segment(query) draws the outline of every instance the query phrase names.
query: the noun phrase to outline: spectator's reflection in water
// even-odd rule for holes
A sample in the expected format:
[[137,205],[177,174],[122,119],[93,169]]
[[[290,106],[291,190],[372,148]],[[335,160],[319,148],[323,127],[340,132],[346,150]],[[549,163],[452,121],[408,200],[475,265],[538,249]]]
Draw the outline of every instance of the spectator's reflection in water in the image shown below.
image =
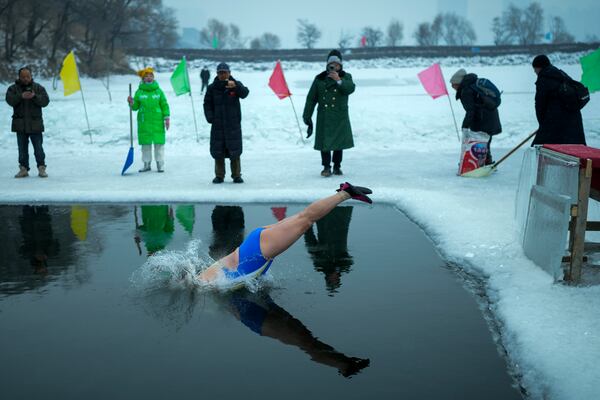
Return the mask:
[[267,293],[253,293],[246,290],[239,290],[224,296],[223,300],[228,301],[230,310],[236,318],[251,330],[260,335],[274,338],[285,344],[297,347],[309,355],[313,361],[338,369],[339,373],[345,377],[350,377],[368,366],[371,360],[348,356],[337,351],[331,346],[317,339],[304,324],[275,303]]
[[52,220],[47,206],[22,206],[22,214],[19,219],[22,235],[22,244],[19,250],[22,257],[29,260],[33,269],[33,273],[40,275],[46,275],[48,272],[48,258],[58,255],[59,249],[59,245],[58,240],[54,239],[52,227]]
[[338,206],[327,215],[316,223],[317,231],[316,235],[314,231],[314,225],[304,235],[305,243],[314,265],[315,270],[324,273],[327,290],[333,295],[341,285],[341,275],[350,271],[353,264],[353,259],[349,253],[347,244],[350,221],[352,217],[353,207],[340,207]]
[[211,217],[212,227],[213,230],[211,243],[209,247],[209,255],[215,260],[222,258],[233,251],[243,242],[245,225],[243,209],[239,206],[221,206],[217,205],[213,210]]
[[170,206],[164,205],[146,205],[141,207],[142,224],[140,226],[137,216],[137,206],[134,211],[136,226],[136,232],[135,241],[138,246],[138,250],[140,254],[139,242],[143,240],[149,257],[155,253],[165,248],[171,240],[174,232],[174,221],[173,210]]

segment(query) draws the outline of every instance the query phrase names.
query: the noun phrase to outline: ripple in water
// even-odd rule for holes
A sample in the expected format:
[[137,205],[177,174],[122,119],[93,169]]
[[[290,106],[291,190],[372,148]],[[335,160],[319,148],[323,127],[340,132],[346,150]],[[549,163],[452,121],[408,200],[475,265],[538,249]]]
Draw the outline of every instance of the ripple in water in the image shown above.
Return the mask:
[[[197,275],[216,262],[203,247],[201,240],[192,240],[185,250],[177,251],[164,250],[156,253],[148,258],[144,265],[134,272],[130,280],[133,286],[139,289],[158,289],[162,288],[181,289],[188,289],[226,291],[231,290],[233,286],[231,282],[223,276],[210,284],[205,283],[197,279]],[[243,284],[250,292],[255,292],[272,283],[272,276],[268,274],[256,279],[249,279]]]

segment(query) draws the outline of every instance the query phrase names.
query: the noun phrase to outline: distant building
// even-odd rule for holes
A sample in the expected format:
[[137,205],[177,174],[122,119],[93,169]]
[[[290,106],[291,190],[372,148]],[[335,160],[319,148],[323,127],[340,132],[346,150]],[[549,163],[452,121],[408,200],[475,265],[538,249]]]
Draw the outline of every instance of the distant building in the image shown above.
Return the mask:
[[182,48],[197,49],[202,47],[200,44],[200,33],[199,29],[187,27],[182,29],[182,33],[179,39],[177,46],[178,48]]

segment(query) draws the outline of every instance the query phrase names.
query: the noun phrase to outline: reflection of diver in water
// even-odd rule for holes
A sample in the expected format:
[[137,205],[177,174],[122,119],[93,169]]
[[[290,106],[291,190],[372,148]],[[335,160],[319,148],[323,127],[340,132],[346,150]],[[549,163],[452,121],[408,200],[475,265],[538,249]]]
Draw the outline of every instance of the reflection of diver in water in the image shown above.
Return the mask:
[[348,236],[349,226],[352,216],[353,207],[337,207],[330,212],[327,216],[316,222],[318,232],[316,236],[312,227],[306,232],[304,236],[307,249],[313,261],[315,270],[324,273],[327,289],[333,294],[341,285],[341,275],[350,271],[353,261],[351,256],[348,252],[347,240]]
[[147,205],[141,207],[142,225],[139,225],[137,215],[137,207],[134,211],[136,226],[136,232],[135,241],[138,246],[138,250],[141,256],[141,248],[139,248],[140,240],[144,242],[148,255],[150,256],[166,247],[172,238],[174,230],[174,219],[172,207],[165,205]]
[[20,248],[20,252],[23,257],[30,260],[34,273],[44,275],[48,273],[48,267],[47,262],[48,258],[57,255],[59,250],[59,246],[58,242],[53,236],[51,214],[50,216],[48,206],[23,206],[20,220],[23,242]]
[[252,293],[246,290],[232,292],[227,298],[233,313],[244,325],[260,335],[274,338],[285,344],[298,347],[310,356],[313,361],[336,368],[345,377],[349,377],[369,366],[371,360],[347,356],[337,351],[331,346],[318,340],[304,324],[275,303],[267,293]]
[[244,231],[245,225],[243,209],[239,206],[217,206],[213,209],[211,217],[213,233],[212,236],[212,242],[209,248],[209,255],[215,260],[222,258],[236,249],[242,242],[244,238]]

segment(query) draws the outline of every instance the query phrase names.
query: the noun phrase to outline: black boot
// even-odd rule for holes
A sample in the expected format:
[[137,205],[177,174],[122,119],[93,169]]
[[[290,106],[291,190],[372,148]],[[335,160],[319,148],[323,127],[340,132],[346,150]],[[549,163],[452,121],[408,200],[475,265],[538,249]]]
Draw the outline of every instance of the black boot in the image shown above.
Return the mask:
[[354,186],[347,182],[340,184],[340,188],[335,191],[344,191],[348,193],[353,199],[361,201],[372,204],[372,200],[366,195],[372,194],[372,190],[366,187]]

